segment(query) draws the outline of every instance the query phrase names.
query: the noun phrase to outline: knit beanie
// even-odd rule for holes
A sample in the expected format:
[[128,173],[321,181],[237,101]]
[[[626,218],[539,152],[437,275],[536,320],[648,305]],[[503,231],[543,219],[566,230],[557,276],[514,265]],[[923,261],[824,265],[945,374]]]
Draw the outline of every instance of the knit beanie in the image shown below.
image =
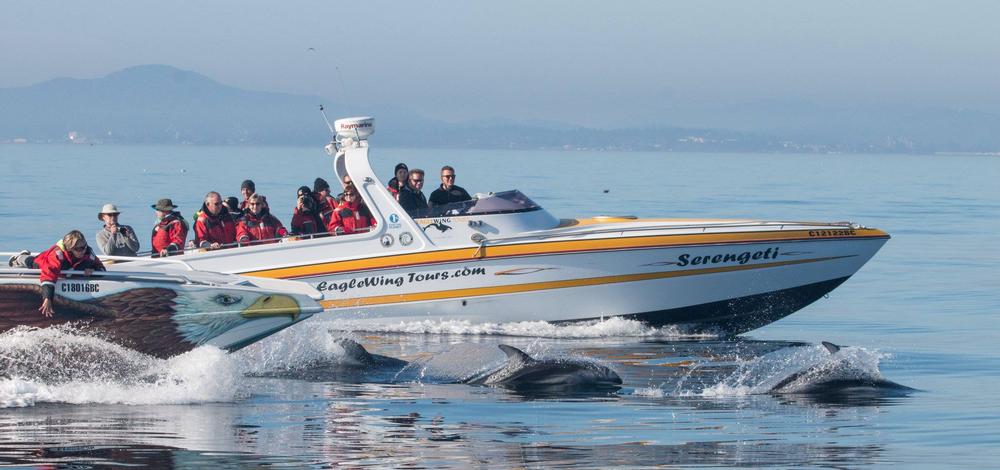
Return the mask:
[[314,182],[313,190],[314,194],[324,190],[328,190],[330,187],[328,183],[324,179],[317,177]]

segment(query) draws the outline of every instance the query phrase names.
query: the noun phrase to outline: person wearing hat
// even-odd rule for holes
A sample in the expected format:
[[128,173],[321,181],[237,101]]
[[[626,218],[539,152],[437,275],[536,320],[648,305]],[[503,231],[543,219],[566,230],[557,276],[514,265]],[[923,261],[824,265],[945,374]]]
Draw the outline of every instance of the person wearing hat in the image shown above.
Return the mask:
[[243,197],[243,200],[240,204],[239,209],[244,212],[246,211],[249,197],[256,192],[255,183],[251,180],[247,179],[241,183],[240,192]]
[[333,210],[337,205],[337,201],[330,196],[330,186],[323,178],[317,177],[314,182],[312,195],[316,203],[316,213],[320,216],[321,227],[326,227],[330,220]]
[[153,257],[163,257],[182,254],[189,226],[179,212],[174,210],[178,207],[168,198],[164,198],[157,201],[157,203],[150,206],[156,211],[158,222],[153,228],[151,241]]
[[293,235],[310,235],[324,232],[326,228],[321,225],[320,217],[316,210],[316,202],[312,195],[311,190],[306,186],[301,186],[297,192],[297,202],[296,206],[293,210],[293,215],[291,225]]
[[399,195],[399,191],[407,185],[407,180],[409,171],[408,166],[404,163],[398,163],[394,169],[394,177],[389,180],[387,188],[392,195],[398,200]]
[[100,249],[105,255],[118,256],[136,256],[140,246],[135,230],[131,227],[127,225],[122,225],[118,223],[118,217],[120,212],[115,205],[110,203],[104,205],[98,215],[98,220],[104,221],[104,227],[96,233],[97,244]]

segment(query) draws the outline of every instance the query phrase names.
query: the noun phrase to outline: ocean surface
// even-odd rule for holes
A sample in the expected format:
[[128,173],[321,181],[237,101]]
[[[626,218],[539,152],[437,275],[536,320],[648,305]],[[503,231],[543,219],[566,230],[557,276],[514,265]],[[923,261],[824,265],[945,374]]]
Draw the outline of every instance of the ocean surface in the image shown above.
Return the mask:
[[[397,161],[428,170],[432,182],[442,164],[456,166],[457,183],[473,193],[518,188],[558,217],[617,215],[852,221],[886,230],[894,237],[861,271],[827,297],[787,318],[734,339],[684,336],[613,318],[587,325],[485,324],[429,320],[364,332],[334,318],[318,316],[234,354],[204,347],[168,360],[156,360],[68,329],[6,332],[0,341],[0,465],[86,468],[121,465],[158,468],[357,467],[809,467],[995,468],[1000,460],[1000,323],[1000,158],[988,156],[719,154],[445,150],[378,148],[378,135],[373,136],[373,165],[387,181]],[[73,227],[95,234],[99,207],[113,201],[122,211],[121,221],[145,233],[155,221],[150,203],[171,196],[185,216],[193,215],[208,190],[236,196],[242,179],[252,178],[282,220],[288,223],[296,188],[322,175],[333,184],[330,159],[320,148],[4,145],[0,147],[0,251],[42,250]],[[501,343],[517,346],[535,356],[589,358],[611,367],[625,379],[621,390],[589,393],[528,393],[451,383],[446,379],[502,363]],[[784,376],[826,360],[821,340],[843,345],[843,365],[853,374],[889,380],[914,390],[777,396],[766,391]],[[376,353],[415,361],[416,366],[394,371],[347,371],[338,338],[355,339]]]

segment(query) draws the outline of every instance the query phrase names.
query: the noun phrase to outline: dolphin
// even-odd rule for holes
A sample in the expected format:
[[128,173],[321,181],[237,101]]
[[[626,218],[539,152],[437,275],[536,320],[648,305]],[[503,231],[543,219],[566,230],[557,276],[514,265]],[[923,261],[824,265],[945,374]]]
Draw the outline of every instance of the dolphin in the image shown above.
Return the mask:
[[769,393],[776,394],[796,394],[813,395],[834,394],[852,390],[860,390],[894,392],[906,392],[915,390],[909,387],[884,379],[880,375],[861,370],[851,364],[847,358],[837,358],[837,353],[841,350],[840,346],[823,340],[822,345],[834,360],[823,362],[793,373],[778,382],[770,388]]
[[409,364],[407,361],[387,356],[369,353],[360,343],[348,338],[339,338],[334,342],[345,350],[343,358],[338,364],[342,367],[349,367],[369,369],[372,368],[397,368],[401,369],[405,367]]
[[483,385],[518,390],[540,390],[598,388],[619,388],[623,380],[611,369],[595,362],[571,358],[549,359],[539,360],[512,346],[501,344],[497,346],[506,354],[506,362],[498,368],[487,371],[459,381],[471,385]]
[[[617,389],[622,383],[622,379],[610,368],[592,361],[570,358],[536,360],[516,347],[502,344],[498,346],[506,355],[506,360],[502,365],[463,379],[450,378],[442,383],[460,383],[504,388],[519,391],[547,392],[552,391],[571,391]],[[344,350],[344,354],[333,367],[324,367],[326,373],[333,373],[340,377],[356,376],[360,372],[395,371],[392,380],[396,380],[403,371],[418,363],[370,353],[360,344],[351,339],[341,338],[335,342]]]

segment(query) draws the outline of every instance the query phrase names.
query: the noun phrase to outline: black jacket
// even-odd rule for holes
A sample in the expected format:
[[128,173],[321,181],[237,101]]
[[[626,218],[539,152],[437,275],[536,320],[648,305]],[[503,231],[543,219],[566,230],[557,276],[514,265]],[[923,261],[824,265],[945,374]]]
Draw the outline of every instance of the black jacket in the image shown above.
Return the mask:
[[472,199],[468,192],[459,186],[453,185],[449,190],[444,190],[443,185],[431,193],[429,200],[431,207],[443,205],[454,202],[458,202],[467,201]]
[[422,192],[418,190],[413,190],[410,186],[406,186],[399,193],[398,201],[401,207],[411,216],[415,216],[424,214],[428,208],[428,204],[426,198]]

